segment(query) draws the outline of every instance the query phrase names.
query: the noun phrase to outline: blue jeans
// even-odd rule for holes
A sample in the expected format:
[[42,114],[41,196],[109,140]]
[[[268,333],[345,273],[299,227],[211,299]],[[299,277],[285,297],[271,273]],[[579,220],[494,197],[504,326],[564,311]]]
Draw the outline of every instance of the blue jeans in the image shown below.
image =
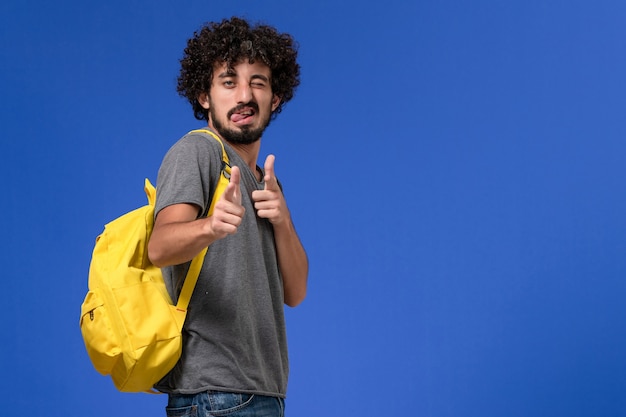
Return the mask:
[[280,398],[248,394],[232,393],[212,391],[195,394],[186,395],[180,394],[170,394],[166,411],[167,417],[205,417],[216,416],[239,417],[284,417],[284,400]]

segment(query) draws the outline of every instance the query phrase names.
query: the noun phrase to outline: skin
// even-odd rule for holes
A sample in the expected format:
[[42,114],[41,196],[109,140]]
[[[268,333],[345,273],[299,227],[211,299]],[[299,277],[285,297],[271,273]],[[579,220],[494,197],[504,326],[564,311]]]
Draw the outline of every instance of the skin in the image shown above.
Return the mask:
[[[223,65],[216,65],[210,93],[199,96],[198,101],[205,109],[210,110],[209,126],[231,145],[253,172],[257,172],[256,167],[260,149],[260,133],[269,122],[271,114],[279,105],[281,99],[271,91],[271,69],[259,61],[251,64],[245,60],[235,65],[230,69]],[[232,167],[230,183],[216,204],[212,217],[197,219],[200,207],[190,204],[176,204],[162,209],[157,216],[148,247],[148,254],[152,263],[160,267],[179,264],[189,261],[204,248],[216,241],[236,232],[246,211],[241,203],[240,174],[239,167]],[[257,215],[270,221],[273,225],[279,266],[283,280],[285,304],[293,307],[301,303],[306,295],[308,264],[306,254],[293,225],[287,205],[277,180],[274,169],[275,157],[270,154],[265,161],[265,189],[253,191],[252,197]],[[229,141],[229,134],[222,134],[216,127],[216,123],[221,129],[238,133],[248,130],[259,131],[257,140],[246,143]]]

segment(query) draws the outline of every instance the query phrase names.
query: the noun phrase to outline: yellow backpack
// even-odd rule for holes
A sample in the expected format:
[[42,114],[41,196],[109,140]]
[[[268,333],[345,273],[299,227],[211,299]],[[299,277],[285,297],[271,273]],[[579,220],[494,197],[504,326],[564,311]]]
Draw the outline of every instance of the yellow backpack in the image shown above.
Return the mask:
[[[145,189],[149,204],[119,217],[106,225],[102,234],[97,237],[89,270],[88,292],[81,307],[80,329],[90,358],[96,370],[104,375],[110,375],[117,389],[124,392],[137,392],[150,391],[154,385],[172,369],[181,355],[182,345],[181,333],[187,310],[207,249],[198,254],[192,261],[177,303],[174,306],[166,289],[161,270],[148,260],[147,246],[153,227],[156,190],[146,178]],[[202,132],[207,133],[219,142],[222,148],[222,173],[211,202],[208,215],[212,214],[214,206],[229,182],[230,168],[228,158],[221,140],[210,131],[201,129],[189,133]]]

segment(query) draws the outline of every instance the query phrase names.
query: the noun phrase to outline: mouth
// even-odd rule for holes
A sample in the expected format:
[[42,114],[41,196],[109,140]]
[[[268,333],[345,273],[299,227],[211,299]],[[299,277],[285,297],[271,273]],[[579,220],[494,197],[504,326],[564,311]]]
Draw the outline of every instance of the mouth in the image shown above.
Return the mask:
[[247,107],[238,108],[231,111],[230,117],[230,121],[237,125],[246,125],[252,123],[257,112],[253,107],[245,106]]

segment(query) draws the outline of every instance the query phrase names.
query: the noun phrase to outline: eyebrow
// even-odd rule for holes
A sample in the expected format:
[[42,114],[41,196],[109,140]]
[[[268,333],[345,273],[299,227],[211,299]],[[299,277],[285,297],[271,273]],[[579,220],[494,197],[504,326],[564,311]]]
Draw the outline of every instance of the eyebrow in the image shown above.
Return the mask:
[[236,74],[234,70],[228,69],[218,75],[218,78],[224,78],[234,76],[236,76]]
[[269,78],[264,75],[260,74],[256,74],[252,76],[251,79],[261,79],[262,81],[269,82]]

